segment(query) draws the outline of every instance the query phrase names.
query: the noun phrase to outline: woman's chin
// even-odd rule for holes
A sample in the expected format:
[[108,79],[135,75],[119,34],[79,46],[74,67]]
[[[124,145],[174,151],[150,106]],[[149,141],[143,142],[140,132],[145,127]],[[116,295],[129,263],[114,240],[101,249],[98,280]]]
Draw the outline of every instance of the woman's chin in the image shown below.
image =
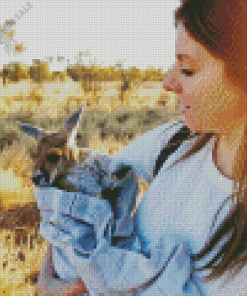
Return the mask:
[[198,133],[203,132],[198,128],[199,127],[189,121],[187,119],[186,121],[186,117],[183,118],[185,118],[185,122],[187,126],[190,130],[192,133]]

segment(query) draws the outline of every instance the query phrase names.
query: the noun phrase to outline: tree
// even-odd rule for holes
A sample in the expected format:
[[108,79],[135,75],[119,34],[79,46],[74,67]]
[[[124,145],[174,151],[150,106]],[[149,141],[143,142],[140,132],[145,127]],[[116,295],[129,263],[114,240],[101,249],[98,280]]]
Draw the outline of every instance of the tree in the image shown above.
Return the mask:
[[50,75],[51,77],[50,69],[47,62],[42,61],[39,59],[33,59],[33,64],[30,68],[30,78],[34,80],[36,82],[40,83],[44,81],[45,80],[49,79]]
[[[27,48],[24,48],[23,43],[17,43],[14,39],[15,30],[10,28],[16,25],[16,21],[12,19],[9,20],[6,20],[3,26],[0,25],[0,44],[4,44],[4,49],[6,53],[10,56],[12,54],[17,55],[15,54],[22,53]],[[5,68],[4,70],[3,68],[3,84],[5,87],[7,80],[7,78],[10,78],[11,69],[9,69]]]

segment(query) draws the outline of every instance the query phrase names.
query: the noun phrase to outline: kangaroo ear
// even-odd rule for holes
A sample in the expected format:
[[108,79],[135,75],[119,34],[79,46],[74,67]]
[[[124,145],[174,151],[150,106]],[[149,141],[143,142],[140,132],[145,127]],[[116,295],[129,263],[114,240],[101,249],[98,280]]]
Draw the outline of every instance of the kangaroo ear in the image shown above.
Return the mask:
[[79,108],[79,110],[73,113],[71,116],[64,125],[64,126],[57,132],[63,134],[61,133],[70,134],[73,130],[74,128],[78,126],[79,123],[82,116],[82,112],[84,111],[84,108]]
[[67,121],[63,127],[57,132],[60,134],[62,134],[66,136],[67,138],[67,146],[70,147],[75,147],[76,145],[76,134],[77,134],[80,123],[80,121],[82,117],[82,113],[84,110],[84,108],[79,108],[79,110],[72,114],[72,115]]
[[37,140],[40,136],[45,134],[45,133],[42,129],[35,127],[30,124],[23,123],[19,122],[19,126],[20,126],[22,130],[30,136],[36,139]]

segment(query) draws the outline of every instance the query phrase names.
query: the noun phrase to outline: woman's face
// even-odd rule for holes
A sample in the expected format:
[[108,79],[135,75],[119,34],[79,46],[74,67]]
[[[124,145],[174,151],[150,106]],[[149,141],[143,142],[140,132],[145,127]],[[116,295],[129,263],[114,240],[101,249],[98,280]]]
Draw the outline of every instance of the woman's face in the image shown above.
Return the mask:
[[224,74],[224,64],[221,60],[213,58],[203,46],[190,37],[184,27],[181,24],[178,28],[176,43],[176,62],[173,67],[169,72],[164,82],[164,90],[175,92],[177,99],[181,105],[191,107],[185,110],[184,117],[188,126],[192,132],[213,133],[217,133],[223,135],[228,135],[237,127],[242,123],[247,113],[246,106],[247,106],[246,95],[240,89],[236,89],[227,79]]

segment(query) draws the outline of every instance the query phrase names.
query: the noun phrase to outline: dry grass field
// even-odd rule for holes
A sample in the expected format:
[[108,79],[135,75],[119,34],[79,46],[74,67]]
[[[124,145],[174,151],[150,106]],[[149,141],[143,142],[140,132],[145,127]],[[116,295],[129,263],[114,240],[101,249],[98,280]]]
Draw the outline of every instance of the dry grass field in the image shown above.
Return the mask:
[[[91,148],[103,154],[112,155],[119,152],[126,145],[145,132],[164,122],[177,119],[180,115],[173,98],[166,94],[162,87],[162,82],[144,82],[134,84],[131,89],[126,92],[123,103],[119,101],[120,83],[116,82],[102,84],[96,94],[82,92],[81,86],[69,78],[64,82],[56,81],[52,83],[36,84],[28,80],[21,81],[16,84],[12,83],[4,87],[0,79],[0,204],[1,208],[0,225],[0,295],[36,295],[36,288],[37,276],[47,249],[47,244],[39,235],[39,227],[40,219],[34,196],[35,188],[29,179],[34,172],[31,154],[36,149],[35,142],[19,129],[17,120],[35,125],[42,128],[54,131],[61,127],[68,116],[80,106],[86,107],[77,137],[79,147],[86,147]],[[148,185],[140,178],[140,191],[137,198],[139,202]]]

